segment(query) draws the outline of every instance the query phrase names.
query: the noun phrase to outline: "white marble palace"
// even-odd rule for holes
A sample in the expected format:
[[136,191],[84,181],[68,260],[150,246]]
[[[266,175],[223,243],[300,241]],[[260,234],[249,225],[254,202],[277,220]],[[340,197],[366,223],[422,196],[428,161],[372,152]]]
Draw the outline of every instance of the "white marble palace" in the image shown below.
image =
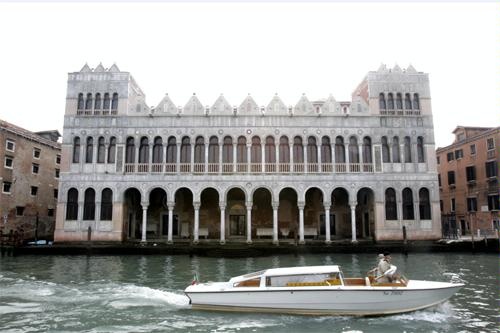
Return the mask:
[[115,64],[106,70],[101,64],[93,70],[86,65],[78,72],[69,73],[63,134],[61,175],[55,235],[55,242],[86,240],[90,226],[92,240],[113,241],[197,242],[216,241],[223,244],[227,241],[250,242],[265,238],[270,242],[297,241],[301,243],[313,239],[326,242],[363,239],[390,240],[403,239],[403,225],[410,240],[438,239],[441,234],[439,194],[428,74],[416,71],[411,65],[405,69],[396,66],[390,70],[383,65],[376,71],[369,72],[353,92],[351,101],[339,102],[331,95],[325,99],[310,100],[303,94],[294,105],[285,103],[277,94],[264,106],[248,95],[238,104],[231,104],[222,94],[211,105],[203,104],[195,94],[183,105],[176,104],[167,94],[156,107],[147,107],[144,93],[129,73],[121,71]]

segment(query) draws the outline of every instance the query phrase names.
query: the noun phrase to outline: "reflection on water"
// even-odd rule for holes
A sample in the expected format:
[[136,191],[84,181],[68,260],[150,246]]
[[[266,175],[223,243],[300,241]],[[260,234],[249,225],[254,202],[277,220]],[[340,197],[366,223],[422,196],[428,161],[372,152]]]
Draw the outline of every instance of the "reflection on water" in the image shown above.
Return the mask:
[[192,311],[182,291],[192,280],[195,273],[203,280],[226,280],[234,276],[271,267],[305,265],[340,264],[347,276],[361,275],[376,263],[376,254],[329,254],[324,255],[274,256],[242,259],[177,256],[97,256],[93,257],[35,256],[0,259],[0,331],[5,332],[254,332],[482,332],[497,332],[499,316],[498,307],[499,296],[498,269],[499,260],[496,255],[443,254],[411,254],[407,257],[394,253],[393,261],[405,275],[415,279],[463,282],[467,285],[448,301],[432,308],[407,314],[372,318],[334,317],[330,316],[316,317],[282,315],[227,313]]

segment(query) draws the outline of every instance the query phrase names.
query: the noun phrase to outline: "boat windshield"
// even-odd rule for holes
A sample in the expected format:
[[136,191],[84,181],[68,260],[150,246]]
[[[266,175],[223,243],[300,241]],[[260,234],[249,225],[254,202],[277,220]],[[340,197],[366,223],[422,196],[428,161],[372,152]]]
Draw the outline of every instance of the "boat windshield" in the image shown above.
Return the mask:
[[267,271],[265,270],[261,270],[261,271],[249,273],[242,276],[243,279],[248,279],[254,277],[256,277],[262,275]]
[[341,283],[340,277],[338,271],[333,273],[315,274],[306,274],[275,276],[271,276],[266,278],[266,286],[271,287],[287,287],[310,286],[321,286],[340,285]]

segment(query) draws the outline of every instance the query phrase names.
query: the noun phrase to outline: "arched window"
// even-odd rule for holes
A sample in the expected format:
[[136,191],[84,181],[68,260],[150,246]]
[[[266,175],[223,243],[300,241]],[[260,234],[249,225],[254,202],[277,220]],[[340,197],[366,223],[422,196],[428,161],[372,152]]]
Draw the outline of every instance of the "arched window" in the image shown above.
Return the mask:
[[140,142],[139,153],[139,159],[138,163],[149,163],[149,145],[148,138],[146,137],[142,137]]
[[363,163],[372,163],[372,149],[371,138],[367,136],[366,135],[363,139],[363,153],[362,151],[363,157]]
[[332,156],[330,138],[327,136],[323,136],[322,138],[321,157],[321,162],[324,163],[332,163]]
[[402,201],[403,209],[403,220],[413,220],[414,218],[414,212],[413,199],[412,190],[409,188],[405,188],[402,193],[403,195],[403,203]]
[[153,150],[152,162],[155,163],[162,163],[163,159],[163,142],[161,137],[155,137],[154,141]]
[[238,137],[237,148],[237,163],[247,163],[246,141],[246,138],[243,136],[239,136],[241,137]]
[[109,110],[110,106],[110,100],[109,93],[105,93],[104,96],[103,105],[103,109],[105,110]]
[[406,93],[405,96],[405,109],[410,110],[412,109],[412,104],[411,97],[409,93]]
[[280,137],[279,156],[279,162],[285,164],[289,164],[290,162],[290,156],[289,141],[287,136],[282,136]]
[[403,109],[402,99],[402,95],[401,93],[397,93],[396,98],[396,108],[399,110]]
[[84,196],[84,203],[83,220],[94,220],[95,218],[95,191],[91,188],[89,188],[85,191]]
[[310,136],[308,137],[307,156],[307,162],[310,163],[318,163],[317,148],[316,139],[314,136]]
[[232,137],[228,136],[225,136],[223,140],[223,154],[222,159],[223,157],[223,163],[232,163],[233,161],[233,146]]
[[352,163],[359,163],[359,151],[358,146],[357,139],[355,136],[351,136],[349,142],[349,162]]
[[411,153],[411,138],[408,136],[407,135],[404,139],[404,162],[406,163],[410,163],[412,162]]
[[336,163],[344,163],[346,162],[345,153],[345,147],[343,137],[339,136],[337,136],[335,142],[335,159]]
[[414,95],[413,101],[413,105],[414,109],[419,110],[420,108],[419,95],[420,94],[416,93]]
[[95,97],[95,105],[94,109],[96,110],[100,110],[101,108],[101,97],[100,93],[97,93]]
[[419,207],[420,219],[423,220],[430,220],[431,218],[431,208],[430,203],[429,190],[426,188],[421,188],[419,191]]
[[172,136],[168,138],[167,150],[166,163],[172,164],[177,163],[177,149],[176,138]]
[[385,208],[386,220],[397,220],[397,210],[396,193],[394,189],[392,188],[388,188],[385,192]]
[[107,163],[115,163],[116,153],[116,138],[111,136],[108,150]]
[[101,201],[100,220],[103,221],[111,221],[112,219],[112,210],[113,206],[112,199],[112,190],[108,188],[106,188],[102,190],[101,197]]
[[195,141],[194,159],[194,163],[204,163],[205,161],[205,147],[204,138],[200,136],[198,136]]
[[87,137],[86,146],[86,163],[92,163],[93,157],[93,138],[91,137]]
[[85,105],[85,109],[87,110],[91,110],[92,108],[93,98],[92,100],[92,95],[93,94],[89,93],[88,92]]
[[112,101],[111,105],[111,109],[113,110],[117,110],[118,106],[118,93],[113,93]]
[[209,140],[209,142],[208,163],[219,163],[219,148],[218,137],[214,136],[211,136]]
[[388,93],[388,109],[393,110],[394,108],[394,100],[393,95],[392,93]]
[[304,163],[303,146],[302,142],[302,138],[300,136],[296,136],[295,138],[294,136],[293,155],[293,162],[296,163]]
[[126,143],[126,157],[125,159],[126,163],[135,163],[135,145],[134,138],[132,137],[128,137]]
[[67,194],[66,213],[66,220],[77,220],[78,218],[78,193],[77,189],[73,188],[70,188]]
[[392,148],[392,159],[393,163],[400,163],[400,153],[399,138],[396,136],[393,137]]
[[104,163],[105,161],[105,142],[104,137],[100,137],[98,138],[97,157],[97,163]]
[[385,97],[384,93],[380,93],[379,96],[379,107],[381,110],[385,110],[386,108],[386,104]]
[[78,97],[77,108],[79,110],[83,110],[84,108],[84,102],[83,93],[79,93]]
[[276,163],[276,151],[274,137],[270,136],[268,136],[267,138],[266,136],[265,153],[265,163]]
[[390,151],[387,137],[385,136],[383,136],[381,140],[382,148],[382,155],[383,163],[390,163]]
[[424,146],[423,137],[421,136],[420,135],[417,139],[417,155],[418,163],[423,163],[425,162],[424,151]]
[[75,137],[73,140],[73,160],[72,158],[73,163],[79,163],[80,161],[80,149],[81,151],[80,144],[80,139],[79,137]]
[[181,154],[180,159],[181,159],[180,163],[190,163],[191,161],[191,149],[190,138],[188,137],[184,137],[182,138],[181,147]]
[[251,163],[260,163],[262,162],[261,143],[260,137],[256,136],[255,135],[252,139],[251,154]]

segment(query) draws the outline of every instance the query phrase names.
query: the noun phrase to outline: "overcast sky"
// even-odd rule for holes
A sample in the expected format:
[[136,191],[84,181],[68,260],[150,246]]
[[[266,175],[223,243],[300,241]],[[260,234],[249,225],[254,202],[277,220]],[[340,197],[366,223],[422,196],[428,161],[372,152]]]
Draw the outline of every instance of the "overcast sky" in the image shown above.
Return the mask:
[[377,70],[382,62],[392,68],[396,63],[405,68],[411,63],[416,69],[430,74],[431,93],[437,147],[448,145],[454,140],[451,132],[457,125],[480,126],[500,126],[500,36],[499,3],[327,3],[150,3],[128,3],[20,3],[0,3],[0,91],[2,98],[0,118],[33,131],[56,129],[62,132],[66,90],[67,73],[77,71],[87,62],[92,69],[102,62],[106,68],[116,63],[121,70],[130,72],[144,91],[148,105],[156,106],[167,92],[176,105],[184,105],[195,91],[204,105],[212,105],[222,92],[232,105],[239,105],[250,92],[259,105],[266,105],[276,92],[287,105],[295,105],[304,92],[311,99],[327,98],[330,93],[338,100],[350,100],[351,93],[368,71]]

